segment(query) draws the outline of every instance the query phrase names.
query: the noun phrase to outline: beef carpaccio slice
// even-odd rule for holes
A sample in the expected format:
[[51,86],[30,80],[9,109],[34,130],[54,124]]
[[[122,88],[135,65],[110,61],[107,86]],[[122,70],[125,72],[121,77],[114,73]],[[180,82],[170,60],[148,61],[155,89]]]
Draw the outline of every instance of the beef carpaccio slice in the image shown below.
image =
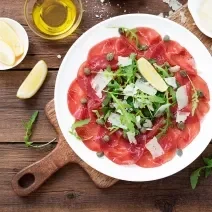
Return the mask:
[[[138,40],[141,45],[147,45],[148,49],[142,52],[136,45],[135,40],[131,40],[124,35],[105,40],[92,47],[88,54],[87,61],[84,62],[79,69],[77,77],[70,86],[68,93],[68,106],[71,114],[78,120],[89,118],[91,120],[89,124],[76,129],[77,134],[80,136],[84,143],[90,150],[98,152],[104,152],[105,156],[116,164],[136,164],[141,167],[150,168],[159,166],[171,160],[176,154],[176,150],[185,148],[196,137],[200,130],[200,121],[210,109],[209,105],[210,97],[208,87],[204,80],[198,75],[195,66],[194,60],[189,52],[177,42],[171,40],[165,42],[155,30],[145,27],[138,27],[136,33]],[[91,82],[97,72],[110,66],[113,71],[116,71],[118,67],[118,56],[128,57],[131,53],[136,53],[138,58],[143,57],[147,59],[155,59],[157,63],[161,65],[167,62],[172,66],[179,65],[181,69],[186,71],[191,79],[196,89],[200,90],[204,95],[199,99],[199,103],[194,115],[191,115],[192,109],[192,101],[191,97],[193,92],[191,84],[188,78],[182,77],[178,72],[175,74],[177,81],[180,85],[186,85],[189,97],[189,105],[181,111],[191,112],[185,123],[185,128],[182,132],[177,128],[175,123],[173,127],[170,127],[166,134],[158,140],[163,149],[165,154],[157,158],[153,158],[149,151],[145,148],[145,144],[153,138],[157,134],[164,123],[164,118],[160,118],[154,121],[153,129],[144,134],[141,134],[136,137],[138,144],[130,144],[128,140],[124,138],[120,130],[112,134],[109,142],[104,142],[103,136],[110,133],[106,128],[101,126],[96,123],[96,118],[92,110],[100,108],[104,99],[104,93],[102,99],[99,98],[91,86]],[[109,53],[114,53],[114,60],[108,61],[105,56]],[[88,77],[84,73],[84,68],[89,68],[92,73]],[[81,102],[81,98],[87,98],[88,102],[84,106]],[[172,109],[175,114],[177,106],[174,106]]]

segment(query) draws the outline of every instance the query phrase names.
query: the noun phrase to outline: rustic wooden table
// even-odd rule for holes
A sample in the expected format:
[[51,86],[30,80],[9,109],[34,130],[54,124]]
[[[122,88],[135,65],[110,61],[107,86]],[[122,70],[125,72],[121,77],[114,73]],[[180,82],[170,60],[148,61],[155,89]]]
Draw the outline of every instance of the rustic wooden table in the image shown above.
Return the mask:
[[[90,211],[102,212],[111,211],[143,211],[194,211],[212,211],[212,178],[202,180],[199,186],[193,192],[190,186],[189,177],[193,169],[202,165],[201,157],[184,170],[168,178],[153,182],[137,183],[133,183],[120,181],[110,189],[102,190],[96,188],[93,183],[84,171],[76,165],[68,165],[57,173],[49,180],[36,192],[28,197],[22,198],[16,196],[11,187],[11,180],[14,175],[23,168],[40,159],[46,155],[48,151],[26,148],[23,142],[24,130],[22,124],[22,120],[28,120],[34,110],[39,110],[40,114],[37,122],[32,140],[38,143],[49,141],[56,136],[55,132],[44,115],[44,108],[47,102],[53,98],[55,80],[59,66],[62,60],[57,58],[57,55],[64,55],[75,40],[84,32],[92,26],[104,19],[117,15],[125,13],[135,13],[139,12],[155,14],[170,11],[169,7],[160,0],[110,0],[111,4],[106,4],[102,5],[99,0],[83,0],[85,11],[83,20],[76,35],[61,41],[53,42],[44,40],[34,35],[27,26],[24,19],[23,10],[24,0],[15,1],[9,0],[1,0],[0,7],[0,17],[7,17],[12,18],[18,21],[24,26],[28,33],[30,42],[30,48],[27,56],[23,63],[11,71],[1,71],[0,74],[0,181],[0,212],[21,211]],[[19,86],[35,63],[40,59],[44,59],[47,63],[49,67],[49,71],[47,79],[44,85],[35,97],[27,101],[23,101],[16,98],[16,93]],[[212,145],[209,145],[203,155],[209,155],[212,150]]]

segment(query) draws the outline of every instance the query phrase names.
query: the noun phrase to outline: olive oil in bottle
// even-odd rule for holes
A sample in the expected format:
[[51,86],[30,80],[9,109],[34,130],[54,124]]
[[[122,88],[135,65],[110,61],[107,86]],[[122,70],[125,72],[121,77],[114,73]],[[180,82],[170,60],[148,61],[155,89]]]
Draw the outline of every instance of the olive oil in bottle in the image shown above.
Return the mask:
[[52,35],[53,36],[62,34],[66,32],[74,25],[77,14],[76,6],[74,4],[72,0],[37,0],[37,1],[34,6],[32,14],[34,22],[37,28],[42,32],[48,35]]

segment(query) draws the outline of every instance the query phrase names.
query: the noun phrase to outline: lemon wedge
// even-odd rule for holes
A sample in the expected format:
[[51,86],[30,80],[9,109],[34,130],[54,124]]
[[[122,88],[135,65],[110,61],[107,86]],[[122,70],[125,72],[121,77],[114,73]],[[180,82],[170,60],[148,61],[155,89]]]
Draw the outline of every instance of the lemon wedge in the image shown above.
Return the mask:
[[17,35],[14,30],[9,26],[11,25],[9,25],[3,21],[0,21],[0,35],[1,39],[5,42],[12,48],[14,52],[16,57],[18,57],[22,55],[24,51],[23,46],[22,46],[20,41]]
[[21,99],[26,99],[30,98],[39,90],[43,83],[47,75],[48,70],[47,65],[43,60],[42,60],[37,63],[24,81],[20,87],[17,93],[17,97]]
[[12,66],[15,62],[15,55],[11,47],[6,43],[0,39],[0,62],[6,65]]
[[144,58],[140,58],[137,62],[138,69],[145,79],[156,89],[161,92],[165,92],[166,91],[168,87],[164,80],[162,78],[151,64],[149,61]]

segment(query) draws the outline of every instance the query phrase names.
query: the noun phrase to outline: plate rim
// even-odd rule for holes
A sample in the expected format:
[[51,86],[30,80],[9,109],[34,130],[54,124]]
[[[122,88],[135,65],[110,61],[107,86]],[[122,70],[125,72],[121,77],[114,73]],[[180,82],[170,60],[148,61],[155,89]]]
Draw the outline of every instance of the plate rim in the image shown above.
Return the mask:
[[[181,25],[171,20],[162,18],[162,17],[157,16],[149,14],[123,14],[125,15],[116,16],[112,18],[108,19],[97,24],[92,27],[80,36],[73,44],[69,49],[64,58],[59,69],[55,85],[54,95],[55,101],[55,108],[56,116],[60,127],[61,129],[61,125],[60,121],[58,104],[57,99],[58,87],[60,76],[62,75],[62,71],[65,67],[65,65],[68,59],[68,56],[73,48],[79,44],[81,40],[89,34],[93,30],[101,25],[119,18],[126,17],[131,17],[136,16],[141,18],[143,17],[161,19],[161,21],[170,22],[170,23],[187,31],[190,35],[191,37],[192,35],[194,40],[195,38],[204,48],[206,50],[207,56],[210,56],[210,61],[212,64],[212,58],[209,52],[202,42],[191,32],[187,29]],[[113,173],[109,172],[109,174],[107,171],[97,168],[89,161],[85,161],[73,148],[67,140],[67,142],[76,154],[86,163],[93,168],[102,173],[108,176],[118,179],[128,181],[140,182],[157,180],[160,179],[170,176],[180,171],[185,168],[189,165],[195,160],[199,157],[199,155],[203,152],[210,142],[211,138],[207,135],[208,140],[207,145],[205,143],[205,145],[201,152],[197,152],[199,153],[194,157],[182,167],[179,168],[172,172],[159,177],[154,177],[147,179],[137,179],[131,178],[129,179],[123,178],[120,176],[114,176]],[[67,139],[64,133],[62,128],[61,130],[65,138]],[[211,91],[210,89],[210,97],[211,95],[212,89]],[[152,168],[156,170],[158,168]],[[121,166],[123,165],[118,165]]]

